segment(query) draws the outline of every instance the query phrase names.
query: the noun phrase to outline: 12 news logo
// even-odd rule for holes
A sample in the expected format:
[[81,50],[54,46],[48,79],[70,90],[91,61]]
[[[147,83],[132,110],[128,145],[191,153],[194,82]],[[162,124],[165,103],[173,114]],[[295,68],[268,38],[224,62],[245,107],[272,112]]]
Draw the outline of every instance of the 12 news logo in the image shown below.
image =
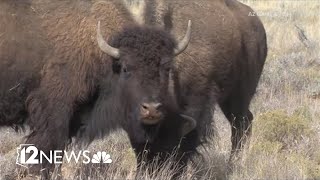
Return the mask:
[[50,154],[45,154],[43,151],[39,150],[32,144],[20,144],[20,145],[17,149],[17,155],[16,164],[20,165],[21,166],[27,167],[27,165],[42,164],[42,162],[46,161],[52,164],[61,164],[63,160],[63,155],[65,158],[65,162],[69,163],[73,161],[77,163],[82,163],[87,164],[91,162],[92,163],[108,163],[108,164],[112,163],[112,160],[110,154],[108,154],[104,151],[98,151],[97,153],[93,154],[92,158],[90,158],[90,151],[86,150],[82,151],[78,151],[77,153],[73,151],[68,151],[70,152],[59,150],[52,150],[48,153]]

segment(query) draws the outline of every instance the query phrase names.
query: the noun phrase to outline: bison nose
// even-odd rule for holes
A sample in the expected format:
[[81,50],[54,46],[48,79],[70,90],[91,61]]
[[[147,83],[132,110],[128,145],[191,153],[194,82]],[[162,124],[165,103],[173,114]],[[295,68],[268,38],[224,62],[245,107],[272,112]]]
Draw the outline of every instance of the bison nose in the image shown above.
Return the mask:
[[162,114],[160,111],[160,107],[163,105],[160,103],[142,103],[140,109],[140,113],[142,122],[149,125],[158,123],[160,121]]
[[159,103],[142,103],[141,106],[143,109],[150,110],[158,110],[161,106],[163,104]]

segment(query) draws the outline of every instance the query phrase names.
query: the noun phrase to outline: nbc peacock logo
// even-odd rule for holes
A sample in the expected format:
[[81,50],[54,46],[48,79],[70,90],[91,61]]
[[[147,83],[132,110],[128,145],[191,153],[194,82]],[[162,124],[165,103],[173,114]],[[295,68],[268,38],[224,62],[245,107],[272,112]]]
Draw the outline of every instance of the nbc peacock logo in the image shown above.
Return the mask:
[[92,163],[105,163],[109,164],[113,162],[112,161],[110,154],[108,154],[104,151],[100,152],[102,151],[98,151],[96,154],[94,154],[91,160]]

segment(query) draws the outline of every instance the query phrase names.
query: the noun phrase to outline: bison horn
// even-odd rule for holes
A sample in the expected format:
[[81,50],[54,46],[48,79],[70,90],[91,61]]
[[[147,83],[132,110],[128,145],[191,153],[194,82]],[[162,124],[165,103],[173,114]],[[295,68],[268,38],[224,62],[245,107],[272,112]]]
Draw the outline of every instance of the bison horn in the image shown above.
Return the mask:
[[187,47],[189,43],[191,36],[191,26],[192,24],[190,19],[188,22],[188,25],[186,33],[183,39],[179,42],[177,46],[174,50],[174,52],[175,56],[176,56],[183,52]]
[[187,135],[187,134],[196,128],[197,123],[195,119],[189,116],[182,114],[179,115],[186,121],[183,122],[181,134],[183,136]]
[[101,32],[100,25],[100,21],[98,22],[97,33],[97,38],[98,44],[101,50],[109,55],[114,58],[118,59],[120,56],[120,50],[111,46],[104,40],[102,35]]

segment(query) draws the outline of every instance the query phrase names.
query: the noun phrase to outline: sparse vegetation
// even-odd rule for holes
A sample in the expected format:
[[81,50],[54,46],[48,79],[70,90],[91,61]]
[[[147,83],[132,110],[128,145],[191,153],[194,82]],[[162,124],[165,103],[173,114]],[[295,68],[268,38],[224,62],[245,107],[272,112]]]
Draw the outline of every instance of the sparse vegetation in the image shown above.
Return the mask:
[[[230,139],[230,126],[219,110],[215,112],[215,125],[216,133],[213,142],[204,148],[199,148],[204,157],[197,157],[194,162],[189,165],[187,170],[183,173],[181,179],[226,179],[237,180],[248,179],[252,180],[259,179],[320,179],[320,100],[317,95],[318,93],[320,98],[320,37],[319,29],[320,25],[320,1],[291,1],[243,0],[244,3],[249,5],[259,13],[267,31],[269,49],[267,61],[254,101],[251,105],[255,119],[253,125],[253,132],[250,142],[232,166],[233,172],[229,171],[228,161],[231,146]],[[104,150],[111,154],[113,163],[104,166],[72,164],[64,164],[62,168],[62,176],[66,179],[147,179],[160,180],[170,179],[174,174],[166,165],[156,173],[149,173],[145,171],[136,172],[135,156],[124,132],[119,131],[103,140],[95,141],[87,149],[95,151]],[[0,138],[0,179],[10,178],[14,172],[17,145],[21,142],[22,135],[7,129],[1,129]]]

